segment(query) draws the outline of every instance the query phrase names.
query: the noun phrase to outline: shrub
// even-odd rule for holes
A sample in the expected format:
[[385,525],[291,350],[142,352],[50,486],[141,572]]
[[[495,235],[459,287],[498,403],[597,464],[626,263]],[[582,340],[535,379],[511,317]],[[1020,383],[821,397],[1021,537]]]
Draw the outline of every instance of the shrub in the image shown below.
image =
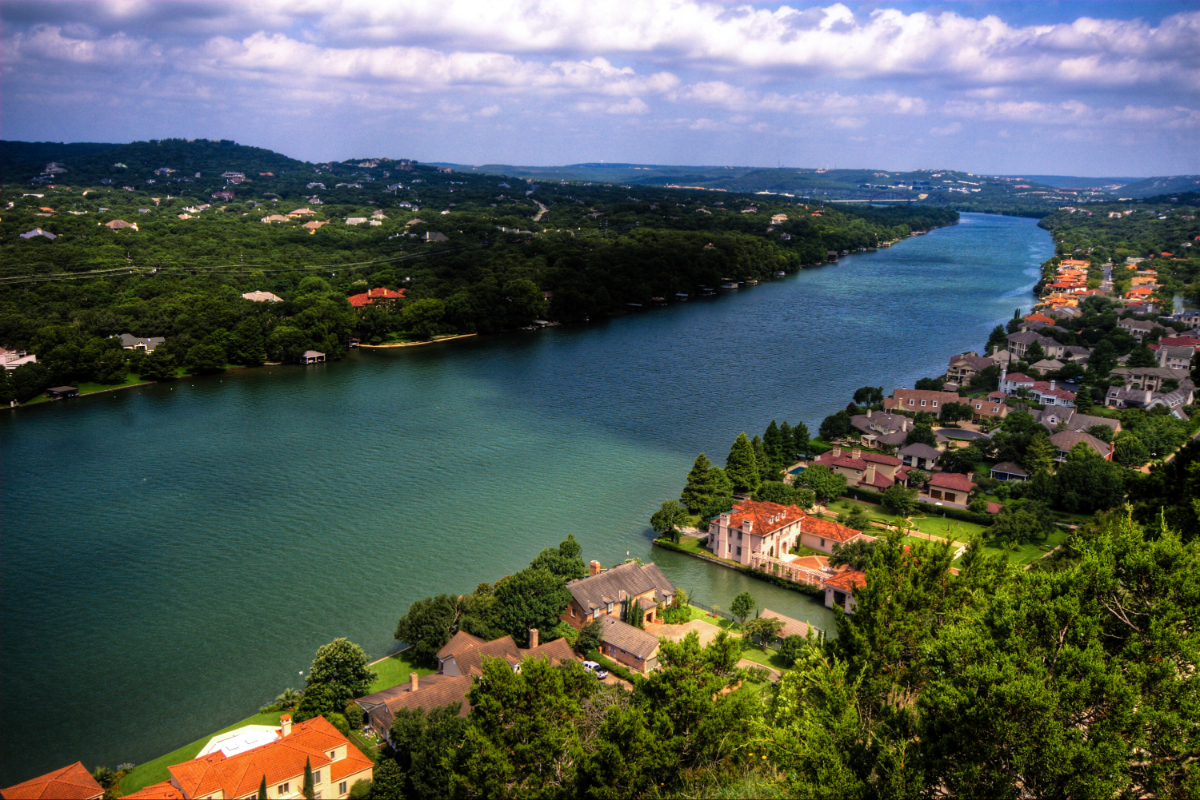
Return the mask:
[[325,715],[326,720],[336,728],[344,736],[348,737],[350,732],[350,728],[347,720],[345,716],[339,713],[329,713]]
[[364,724],[365,718],[365,713],[362,708],[352,702],[345,707],[344,714],[348,724],[353,730],[361,730]]
[[371,796],[373,785],[371,781],[359,779],[350,788],[348,795],[349,800],[368,800]]

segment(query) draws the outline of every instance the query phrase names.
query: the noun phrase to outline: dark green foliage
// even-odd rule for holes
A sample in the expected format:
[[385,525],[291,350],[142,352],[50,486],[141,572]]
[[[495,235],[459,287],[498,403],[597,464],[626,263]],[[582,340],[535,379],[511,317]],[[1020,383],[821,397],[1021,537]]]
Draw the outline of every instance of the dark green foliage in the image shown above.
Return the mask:
[[652,515],[650,521],[652,529],[660,536],[667,536],[678,544],[679,538],[679,530],[685,519],[686,513],[683,507],[676,501],[670,500],[663,503],[658,511]]
[[833,544],[833,553],[829,560],[830,565],[835,567],[845,565],[857,570],[864,571],[869,564],[877,542],[862,538],[857,538],[844,544],[838,543]]
[[805,637],[794,634],[786,637],[781,642],[778,650],[779,654],[790,667],[801,653],[805,645]]
[[268,796],[267,791],[267,787],[265,777],[265,773],[260,782],[260,786],[258,790],[257,796],[258,800],[267,800]]
[[752,596],[747,592],[742,592],[735,597],[730,606],[730,612],[737,618],[739,623],[744,622],[746,618],[754,611],[756,604]]
[[797,475],[792,485],[811,488],[820,502],[827,502],[841,495],[846,489],[846,477],[834,472],[824,465],[811,465],[798,475]]
[[1115,435],[1113,429],[1107,425],[1097,424],[1088,428],[1087,433],[1095,438],[1107,443],[1113,443]]
[[371,800],[407,800],[405,793],[405,776],[395,760],[388,758],[382,758],[375,766],[373,770],[373,778],[370,796]]
[[297,721],[338,711],[346,706],[352,699],[364,696],[376,675],[368,666],[369,659],[361,647],[341,637],[319,648],[307,676],[305,694],[296,714]]
[[[1116,438],[1114,446],[1113,460],[1120,465],[1130,468],[1138,468],[1147,463],[1151,457],[1149,450],[1138,436],[1128,431],[1123,431]],[[1098,428],[1103,427],[1111,433],[1107,426],[1094,426]]]
[[451,796],[454,774],[448,768],[453,762],[453,754],[466,733],[467,720],[459,716],[460,704],[454,703],[435,709],[398,709],[389,733],[393,763],[399,768],[400,776],[397,781],[403,788],[402,796],[407,799],[426,798],[433,800]]
[[869,516],[863,507],[856,504],[847,515],[843,515],[838,521],[843,525],[861,531],[866,530],[871,527]]
[[734,490],[740,492],[753,492],[761,482],[760,472],[752,444],[743,431],[736,439],[727,458],[725,468],[725,475],[732,482]]
[[905,445],[917,443],[933,447],[937,447],[937,438],[930,425],[917,423],[906,435]]
[[573,535],[569,534],[567,539],[560,543],[558,549],[548,548],[542,551],[531,563],[531,567],[537,569],[545,569],[567,581],[587,576],[588,570],[582,559],[582,549]]
[[986,531],[987,537],[1003,544],[1021,544],[1044,541],[1053,529],[1048,508],[1041,503],[1031,500],[1019,500],[1005,504],[996,516],[995,521]]
[[315,789],[313,772],[311,766],[311,760],[307,757],[304,772],[302,794],[306,800],[315,800]]
[[554,627],[570,601],[570,594],[563,579],[546,569],[531,567],[501,580],[496,584],[495,595],[499,608],[499,626],[506,633],[510,635],[522,646],[527,646],[529,629],[547,630]]
[[754,495],[754,500],[776,503],[782,505],[794,505],[804,508],[810,508],[815,502],[816,497],[814,492],[808,488],[800,486],[792,486],[780,481],[764,481]]
[[973,411],[970,405],[966,403],[947,403],[942,407],[941,418],[944,423],[951,423],[973,419]]
[[1125,365],[1127,367],[1133,368],[1152,367],[1157,366],[1157,360],[1154,352],[1150,350],[1146,344],[1141,344],[1132,350]]
[[915,386],[915,390],[941,391],[944,385],[944,379],[940,378],[923,378],[916,381]]
[[365,719],[365,713],[361,707],[352,702],[346,705],[343,711],[343,715],[350,729],[357,731],[362,729]]
[[1096,454],[1086,445],[1081,443],[1073,449],[1065,462],[1060,465],[1056,474],[1057,506],[1068,512],[1088,514],[1100,510],[1111,508],[1121,503],[1125,493],[1125,470],[1119,465],[1107,460]]
[[576,641],[574,649],[579,653],[585,654],[590,651],[598,648],[602,640],[603,632],[603,623],[597,619],[589,622],[582,628]]
[[370,800],[373,795],[373,782],[368,780],[358,779],[350,788],[347,796],[349,800]]
[[415,661],[431,666],[435,663],[437,653],[450,639],[457,621],[458,611],[457,599],[447,594],[416,600],[410,606],[408,611],[398,622],[394,637],[411,646],[410,655]]
[[855,391],[853,397],[853,403],[864,406],[873,406],[882,403],[884,396],[884,392],[883,387],[878,387],[864,386]]
[[825,418],[822,422],[819,429],[819,437],[827,442],[832,442],[838,439],[846,438],[854,430],[851,423],[851,415],[844,409]]
[[880,502],[883,506],[893,513],[900,516],[907,516],[912,513],[917,504],[917,490],[908,488],[903,484],[894,484],[883,491]]
[[973,444],[965,447],[950,447],[941,456],[939,461],[944,471],[968,474],[972,473],[977,465],[984,460],[984,456],[979,448]]

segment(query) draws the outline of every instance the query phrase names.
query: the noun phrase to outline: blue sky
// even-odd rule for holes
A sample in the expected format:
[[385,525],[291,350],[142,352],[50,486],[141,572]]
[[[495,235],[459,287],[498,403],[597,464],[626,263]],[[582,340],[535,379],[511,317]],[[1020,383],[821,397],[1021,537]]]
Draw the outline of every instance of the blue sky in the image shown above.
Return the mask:
[[6,140],[125,141],[152,138],[229,138],[313,161],[382,155],[464,163],[560,164],[585,161],[814,167],[955,168],[979,173],[1129,176],[1200,173],[1200,4],[1156,2],[733,3],[668,0],[638,4],[611,0],[260,0],[245,2],[61,2],[6,0],[0,7],[3,40],[1,134]]

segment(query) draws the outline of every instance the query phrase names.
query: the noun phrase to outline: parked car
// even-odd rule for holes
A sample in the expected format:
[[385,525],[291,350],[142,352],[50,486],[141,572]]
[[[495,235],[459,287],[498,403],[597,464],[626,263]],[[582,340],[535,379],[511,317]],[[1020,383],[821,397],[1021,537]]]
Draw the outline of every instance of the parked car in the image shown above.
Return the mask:
[[584,668],[589,671],[594,673],[598,679],[602,680],[607,677],[609,673],[599,663],[591,661],[584,661],[583,664]]

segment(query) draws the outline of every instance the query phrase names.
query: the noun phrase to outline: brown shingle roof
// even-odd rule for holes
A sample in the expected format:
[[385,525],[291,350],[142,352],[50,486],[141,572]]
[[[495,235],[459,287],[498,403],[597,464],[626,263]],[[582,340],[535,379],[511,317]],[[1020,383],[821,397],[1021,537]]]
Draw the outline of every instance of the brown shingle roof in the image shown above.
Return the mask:
[[505,636],[501,638],[476,647],[464,650],[450,657],[455,661],[461,674],[466,675],[473,669],[482,672],[482,661],[484,657],[506,658],[515,663],[520,660],[521,652],[511,636]]
[[760,616],[764,618],[781,620],[785,623],[779,634],[780,639],[792,635],[807,636],[810,627],[805,623],[767,609],[763,609]]
[[658,638],[644,631],[610,616],[602,616],[603,631],[602,640],[605,644],[616,647],[630,654],[643,660],[651,658],[657,650],[659,643]]
[[440,660],[469,649],[487,644],[485,640],[462,631],[457,631],[447,644],[438,651],[437,656]]
[[586,612],[606,607],[608,603],[618,603],[623,599],[621,591],[629,598],[654,590],[656,602],[663,602],[675,595],[675,588],[658,567],[654,564],[641,565],[631,560],[599,574],[567,582],[567,587],[576,603]]

